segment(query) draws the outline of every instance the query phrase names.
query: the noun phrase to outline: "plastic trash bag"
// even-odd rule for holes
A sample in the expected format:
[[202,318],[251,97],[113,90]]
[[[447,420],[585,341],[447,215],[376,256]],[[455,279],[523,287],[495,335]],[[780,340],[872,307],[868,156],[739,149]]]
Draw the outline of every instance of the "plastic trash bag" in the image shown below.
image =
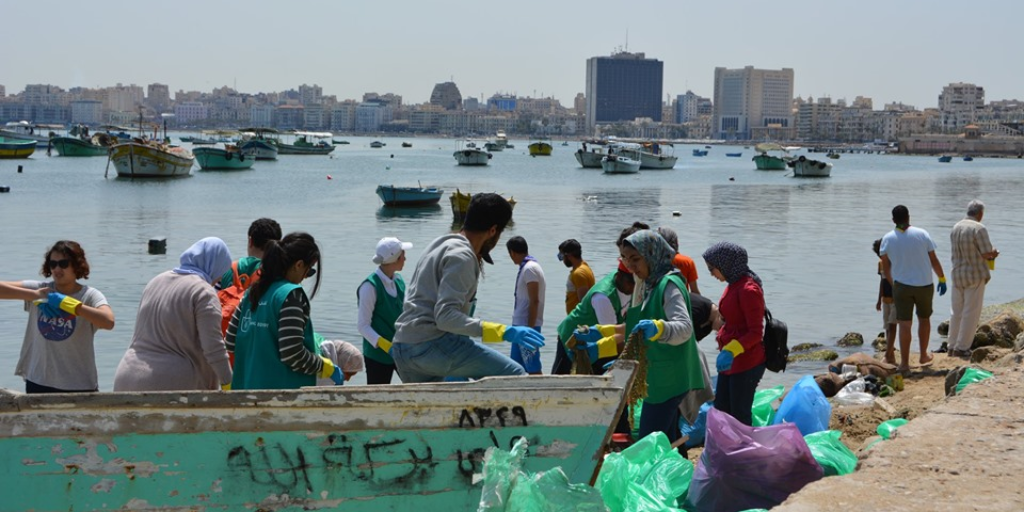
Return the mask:
[[822,468],[815,459],[796,425],[788,424],[765,427],[748,427],[727,414],[713,408],[708,413],[705,449],[695,470],[686,501],[686,509],[696,512],[731,512],[756,508],[771,508],[781,503],[791,494],[823,476]]
[[888,440],[894,437],[898,428],[908,423],[908,420],[901,418],[897,418],[883,422],[878,426],[876,430],[883,440]]
[[780,385],[772,388],[760,390],[755,393],[752,408],[752,424],[756,427],[761,427],[771,425],[777,411],[771,404],[785,393],[785,386]]
[[654,432],[621,452],[609,454],[605,459],[595,485],[609,510],[613,512],[658,512],[674,509],[677,499],[687,493],[693,472],[693,465],[672,448],[666,436],[660,432]]
[[856,469],[857,459],[855,454],[840,441],[841,431],[830,430],[806,435],[804,438],[813,456],[822,467],[824,472],[824,476],[839,476],[851,473]]
[[680,417],[679,426],[682,435],[688,437],[687,441],[683,444],[687,448],[692,448],[703,445],[706,432],[706,419],[707,411],[713,406],[713,402],[707,402],[701,406],[697,417],[692,425],[687,422],[685,418]]
[[836,402],[841,405],[850,406],[869,406],[873,404],[876,397],[872,394],[866,391],[866,381],[864,377],[858,377],[839,390],[835,397]]
[[830,422],[831,410],[831,405],[811,375],[807,375],[801,378],[783,400],[777,412],[772,424],[777,425],[784,423],[795,423],[802,435],[827,430]]
[[992,373],[984,370],[968,367],[961,378],[958,382],[956,388],[956,394],[960,394],[967,385],[981,381],[993,377]]
[[531,474],[520,470],[527,453],[528,444],[525,438],[520,438],[509,452],[492,447],[488,449],[484,459],[483,478],[483,487],[477,512],[605,512],[606,508],[599,492],[587,484],[571,484],[561,468],[556,468],[536,474]]

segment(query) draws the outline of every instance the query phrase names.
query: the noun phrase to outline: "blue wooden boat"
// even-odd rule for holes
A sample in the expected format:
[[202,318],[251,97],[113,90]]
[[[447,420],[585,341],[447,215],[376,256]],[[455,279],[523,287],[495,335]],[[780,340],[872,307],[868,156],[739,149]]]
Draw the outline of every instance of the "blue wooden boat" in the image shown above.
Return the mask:
[[974,160],[973,156],[967,155],[963,157],[963,161],[968,162],[970,162]]
[[733,153],[726,153],[726,156],[729,157],[740,157],[742,156],[742,152],[735,152]]
[[379,196],[386,206],[420,206],[437,204],[444,193],[444,190],[433,187],[396,187],[392,185],[379,185],[376,190],[377,195]]
[[472,382],[307,388],[299,390],[52,394],[29,395],[0,389],[0,453],[7,455],[0,464],[0,491],[4,510],[60,511],[187,510],[309,510],[449,512],[475,510],[481,497],[484,452],[492,446],[507,450],[522,436],[530,442],[524,469],[535,472],[561,467],[572,483],[592,483],[627,397],[636,366],[634,361],[620,361],[604,376],[537,376],[487,378]]
[[938,161],[942,163],[948,163],[952,161],[952,156],[948,155],[943,155],[939,157]]
[[692,152],[693,156],[698,157],[700,157],[707,156],[708,152],[707,150],[695,149],[693,149]]
[[8,137],[4,137],[0,136],[0,159],[6,159],[27,158],[35,152],[37,143],[33,140],[15,139]]

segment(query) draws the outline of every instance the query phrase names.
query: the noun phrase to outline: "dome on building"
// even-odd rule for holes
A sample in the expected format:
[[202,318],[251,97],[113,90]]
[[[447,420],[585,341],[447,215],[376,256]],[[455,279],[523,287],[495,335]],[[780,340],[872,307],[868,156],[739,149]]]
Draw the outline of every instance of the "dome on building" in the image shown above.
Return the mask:
[[458,88],[454,82],[437,83],[432,92],[430,100],[430,104],[442,107],[446,110],[457,110],[462,108],[462,97]]

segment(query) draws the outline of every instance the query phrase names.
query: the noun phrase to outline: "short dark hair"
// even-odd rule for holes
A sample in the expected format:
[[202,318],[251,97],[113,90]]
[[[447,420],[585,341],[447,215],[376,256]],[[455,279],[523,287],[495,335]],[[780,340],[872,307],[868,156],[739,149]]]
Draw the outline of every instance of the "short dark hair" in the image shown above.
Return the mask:
[[872,244],[872,248],[875,254],[880,256],[880,248],[882,240],[880,239],[876,239]]
[[69,240],[59,240],[45,253],[41,273],[43,276],[48,278],[52,276],[52,271],[48,264],[49,256],[54,252],[58,252],[65,256],[70,262],[71,269],[73,270],[77,279],[88,279],[90,271],[90,267],[86,258],[85,251],[77,242]]
[[892,219],[895,224],[908,224],[910,217],[909,211],[907,207],[903,205],[898,205],[892,209]]
[[638,231],[651,229],[649,225],[639,221],[636,221],[630,226],[622,230],[615,244],[620,247],[622,246],[624,240],[631,235]]
[[561,243],[558,247],[560,253],[571,255],[578,259],[582,259],[582,253],[581,244],[575,239],[567,239]]
[[282,231],[278,222],[269,218],[259,218],[252,222],[248,231],[248,235],[252,240],[253,246],[261,250],[265,249],[266,243],[272,240],[277,241],[282,239]]
[[506,243],[506,248],[511,252],[519,254],[529,254],[528,244],[524,238],[520,236],[514,236],[509,239]]
[[489,230],[492,226],[496,226],[499,233],[503,231],[511,219],[512,215],[512,208],[508,201],[496,193],[478,193],[473,196],[468,207],[463,226],[464,230],[472,232],[483,232]]

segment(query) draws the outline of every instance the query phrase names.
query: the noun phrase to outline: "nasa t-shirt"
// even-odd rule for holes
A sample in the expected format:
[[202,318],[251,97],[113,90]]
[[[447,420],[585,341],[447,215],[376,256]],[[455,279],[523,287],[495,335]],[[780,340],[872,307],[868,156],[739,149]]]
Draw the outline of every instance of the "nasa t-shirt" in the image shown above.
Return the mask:
[[[60,310],[55,317],[50,317],[37,305],[32,302],[25,302],[25,308],[29,313],[29,319],[21,352],[15,374],[37,384],[65,390],[89,390],[98,388],[98,383],[93,340],[97,327],[92,323]],[[99,307],[108,304],[104,294],[89,286],[83,284],[80,290],[70,296],[91,307]],[[46,288],[55,289],[53,281],[23,281],[21,286],[32,289]]]

